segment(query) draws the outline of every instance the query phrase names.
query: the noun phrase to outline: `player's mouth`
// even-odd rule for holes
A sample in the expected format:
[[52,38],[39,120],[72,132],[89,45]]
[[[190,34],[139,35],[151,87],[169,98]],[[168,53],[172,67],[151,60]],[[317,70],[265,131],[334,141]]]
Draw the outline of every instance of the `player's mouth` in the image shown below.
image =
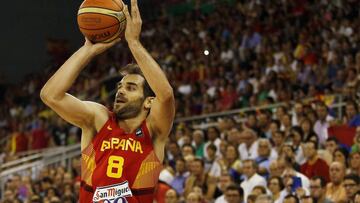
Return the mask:
[[116,99],[116,103],[126,103],[127,101],[127,99],[126,98],[122,96],[118,96]]

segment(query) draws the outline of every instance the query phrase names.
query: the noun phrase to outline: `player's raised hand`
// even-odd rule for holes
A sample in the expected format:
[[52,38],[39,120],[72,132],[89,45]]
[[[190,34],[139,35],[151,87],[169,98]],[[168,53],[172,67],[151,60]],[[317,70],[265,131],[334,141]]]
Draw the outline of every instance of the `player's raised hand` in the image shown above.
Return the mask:
[[85,38],[85,42],[83,46],[88,52],[90,54],[94,56],[99,54],[103,52],[111,47],[117,43],[122,39],[118,38],[110,42],[106,43],[92,43],[89,39]]
[[124,12],[126,19],[127,22],[126,23],[125,37],[128,42],[128,43],[133,42],[139,41],[139,37],[141,32],[142,21],[138,6],[137,1],[138,0],[131,0],[131,16],[128,9],[128,6],[123,3],[124,7]]

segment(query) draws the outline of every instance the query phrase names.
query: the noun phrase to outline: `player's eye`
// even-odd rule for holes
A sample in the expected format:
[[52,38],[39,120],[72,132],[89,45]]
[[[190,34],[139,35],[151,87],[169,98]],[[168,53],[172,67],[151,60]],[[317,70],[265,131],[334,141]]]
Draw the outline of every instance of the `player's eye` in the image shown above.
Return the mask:
[[136,90],[136,87],[132,85],[128,85],[130,86],[127,86],[127,90],[129,91],[133,91]]

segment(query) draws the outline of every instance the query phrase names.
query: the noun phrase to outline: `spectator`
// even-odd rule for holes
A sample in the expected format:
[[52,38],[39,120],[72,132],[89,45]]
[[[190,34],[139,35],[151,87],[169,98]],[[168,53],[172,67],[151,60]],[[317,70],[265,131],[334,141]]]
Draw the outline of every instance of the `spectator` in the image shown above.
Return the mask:
[[281,148],[282,150],[283,145],[285,142],[285,132],[281,131],[278,131],[273,134],[271,139],[274,145],[274,147],[276,154],[280,154]]
[[238,149],[239,151],[240,156],[242,160],[250,159],[254,159],[259,155],[257,154],[258,148],[258,137],[255,131],[248,129],[247,129],[243,131],[241,136],[244,141],[244,143],[240,144]]
[[334,202],[342,201],[346,201],[346,191],[343,185],[343,182],[345,174],[345,167],[342,163],[338,162],[333,162],[330,166],[330,181],[327,185],[326,190],[326,198]]
[[247,199],[247,197],[251,192],[255,186],[262,186],[266,187],[266,180],[258,174],[257,173],[258,167],[255,161],[250,159],[248,159],[243,161],[243,173],[245,177],[245,179],[241,184],[242,189],[243,187],[244,193],[244,198]]
[[170,185],[175,190],[177,194],[182,195],[184,191],[184,187],[185,183],[186,180],[189,175],[187,171],[186,170],[186,164],[184,159],[179,159],[176,161],[175,172],[175,176]]
[[188,194],[186,199],[186,203],[201,203],[201,196],[195,192],[192,192]]
[[319,143],[320,145],[324,145],[328,137],[328,133],[327,130],[330,126],[330,122],[334,120],[334,118],[328,114],[328,110],[327,106],[323,103],[322,104],[321,102],[317,104],[316,109],[318,119],[315,124],[314,127],[314,131],[317,135],[319,139]]
[[223,173],[220,177],[219,180],[219,184],[217,184],[216,192],[215,193],[215,197],[218,197],[215,199],[215,203],[220,203],[225,202],[225,196],[226,188],[230,185],[234,184],[234,182],[231,176],[227,173]]
[[217,158],[216,153],[217,149],[215,145],[213,144],[208,145],[208,146],[206,150],[208,155],[208,158],[205,158],[204,156],[205,167],[205,171],[209,173],[211,175],[217,177],[219,177],[221,173],[221,169],[222,170],[218,159]]
[[321,175],[326,179],[324,180],[329,181],[329,168],[326,162],[320,158],[318,157],[317,150],[317,146],[316,142],[308,141],[304,147],[305,151],[305,156],[307,160],[301,167],[300,171],[305,175],[310,178],[317,175]]
[[206,185],[207,177],[204,170],[204,162],[200,159],[196,159],[192,162],[191,166],[190,175],[187,179],[185,183],[184,194],[187,198],[190,193],[193,187],[195,186],[199,186],[202,188],[206,188]]
[[273,203],[273,200],[271,196],[270,195],[262,194],[264,195],[259,195],[256,200],[255,203]]
[[[207,149],[208,145],[213,144],[217,147],[216,155],[220,155],[220,145],[221,139],[219,138],[220,134],[219,130],[215,127],[209,127],[207,130],[207,134],[208,142],[206,142],[204,148]],[[207,153],[205,150],[205,155],[204,153],[205,158],[209,158]]]
[[225,196],[225,200],[229,203],[235,203],[242,202],[244,195],[243,189],[235,185],[230,185],[226,187]]
[[286,197],[285,195],[284,202],[285,203],[300,203],[300,202],[297,196],[293,195],[287,195]]
[[268,187],[272,195],[272,197],[274,201],[274,203],[279,203],[283,202],[283,200],[285,196],[285,191],[282,190],[286,187],[284,187],[283,180],[278,176],[273,176],[269,178],[268,183]]
[[343,186],[344,186],[346,193],[346,197],[348,202],[350,202],[354,200],[355,199],[355,195],[359,190],[360,192],[360,179],[358,175],[350,174],[351,175],[346,175],[344,178]]
[[350,154],[349,167],[349,172],[350,174],[354,174],[359,175],[360,167],[360,152],[353,152]]
[[323,177],[319,176],[313,176],[310,180],[310,191],[311,197],[316,201],[314,202],[331,203],[333,202],[328,199],[327,199],[325,195],[326,189],[326,183]]
[[329,137],[326,141],[325,148],[328,153],[332,155],[333,155],[335,151],[338,147],[338,139],[337,141],[336,137]]
[[303,147],[301,146],[303,139],[304,134],[302,128],[298,126],[293,126],[290,131],[290,133],[289,137],[292,141],[292,145],[293,153],[295,153],[295,159],[296,163],[300,165],[304,164],[306,160],[304,156]]
[[166,192],[165,197],[165,203],[178,203],[178,196],[175,190],[174,189],[170,189]]
[[204,155],[204,135],[203,131],[199,130],[195,130],[192,135],[193,135],[193,140],[192,145],[195,149],[195,155],[198,157],[203,157]]
[[344,148],[340,147],[336,149],[333,154],[333,161],[339,162],[343,164],[346,168],[348,165],[348,151]]
[[[272,159],[276,158],[276,156],[277,155],[272,155],[275,156],[275,157],[271,157],[271,151],[272,153],[271,146],[269,140],[265,139],[261,139],[259,140],[258,149],[258,156],[255,160],[256,163],[259,167],[258,173],[263,176],[266,177],[268,176],[270,163]],[[275,152],[273,153],[274,154],[275,154]]]
[[237,149],[236,145],[233,145],[229,144],[228,146],[227,144],[225,158],[220,162],[222,162],[221,166],[224,171],[224,169],[227,170],[223,172],[228,172],[232,177],[234,180],[238,180],[240,179],[242,163],[241,163],[239,155]]

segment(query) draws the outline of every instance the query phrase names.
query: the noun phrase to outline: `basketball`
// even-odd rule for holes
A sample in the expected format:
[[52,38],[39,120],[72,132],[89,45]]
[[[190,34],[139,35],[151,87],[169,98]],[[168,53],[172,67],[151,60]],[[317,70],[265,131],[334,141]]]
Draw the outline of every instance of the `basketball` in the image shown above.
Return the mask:
[[123,7],[122,3],[118,0],[85,0],[81,5],[78,11],[77,20],[79,28],[83,35],[88,38],[91,42],[95,43],[100,42],[110,42],[123,34],[126,26],[126,20],[125,16],[123,12]]

